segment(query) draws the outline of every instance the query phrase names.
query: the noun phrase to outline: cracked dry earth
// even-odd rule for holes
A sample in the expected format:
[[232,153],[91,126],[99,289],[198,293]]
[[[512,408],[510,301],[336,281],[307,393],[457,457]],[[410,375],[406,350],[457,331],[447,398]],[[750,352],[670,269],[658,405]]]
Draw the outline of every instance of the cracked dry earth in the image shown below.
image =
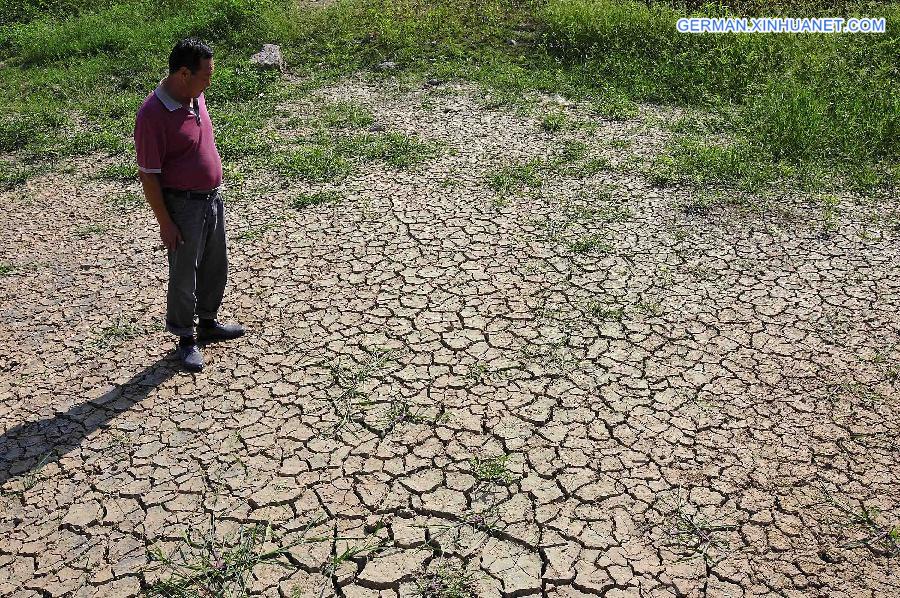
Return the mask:
[[[478,596],[896,596],[900,590],[893,526],[900,524],[898,371],[900,312],[897,227],[887,224],[898,206],[842,195],[836,218],[823,224],[816,199],[798,192],[752,196],[728,190],[730,201],[698,202],[702,189],[654,188],[636,164],[661,151],[676,111],[646,105],[629,121],[604,121],[579,104],[559,107],[573,119],[597,123],[548,134],[538,124],[548,98],[538,98],[534,114],[484,106],[473,87],[445,85],[442,92],[348,79],[286,108],[299,114],[326,98],[366,105],[383,127],[445,144],[441,155],[410,171],[375,162],[360,166],[343,182],[315,187],[260,177],[255,191],[228,204],[231,274],[222,315],[248,325],[246,338],[205,348],[207,369],[197,376],[178,371],[162,322],[166,264],[149,209],[116,210],[107,200],[118,188],[91,175],[100,165],[88,162],[71,175],[46,175],[2,196],[0,260],[15,267],[2,278],[0,369],[0,594],[12,596],[134,596],[164,575],[148,561],[147,549],[176,550],[188,528],[222,536],[255,522],[271,522],[282,545],[296,540],[310,521],[318,541],[292,547],[285,567],[258,566],[250,590],[261,596],[393,596],[414,594],[447,566]],[[498,199],[486,176],[501,166],[558,156],[565,140],[578,138],[610,166],[588,176],[546,171],[541,185]],[[343,202],[293,209],[288,202],[298,191],[324,188],[343,192]]]

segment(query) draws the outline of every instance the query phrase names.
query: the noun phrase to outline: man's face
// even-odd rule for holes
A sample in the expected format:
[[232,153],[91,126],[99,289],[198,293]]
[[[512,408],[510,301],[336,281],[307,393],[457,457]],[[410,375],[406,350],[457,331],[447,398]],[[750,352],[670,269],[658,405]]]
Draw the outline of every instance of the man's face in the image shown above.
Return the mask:
[[197,97],[210,86],[214,67],[213,58],[201,60],[199,67],[195,73],[191,73],[190,69],[183,67],[181,69],[186,88],[192,98]]

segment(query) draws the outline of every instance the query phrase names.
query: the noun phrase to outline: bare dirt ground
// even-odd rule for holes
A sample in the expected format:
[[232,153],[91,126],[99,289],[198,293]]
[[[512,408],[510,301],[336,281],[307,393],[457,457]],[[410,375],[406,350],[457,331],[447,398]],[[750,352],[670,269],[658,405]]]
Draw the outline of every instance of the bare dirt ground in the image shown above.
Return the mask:
[[[179,371],[163,324],[166,260],[149,209],[119,209],[110,200],[122,187],[91,176],[102,165],[84,160],[72,173],[50,173],[0,197],[0,263],[14,266],[0,282],[0,596],[134,596],[168,573],[148,561],[147,549],[177,550],[188,528],[220,538],[255,523],[273,524],[272,547],[296,541],[310,521],[319,521],[306,535],[323,540],[291,547],[287,567],[258,566],[250,589],[264,596],[440,596],[455,577],[481,596],[897,596],[900,512],[900,336],[897,206],[842,195],[824,212],[815,196],[792,192],[757,194],[654,187],[636,165],[661,151],[676,110],[646,106],[628,121],[600,121],[581,105],[562,106],[572,121],[597,123],[552,133],[541,130],[539,117],[484,105],[473,88],[449,85],[408,91],[354,79],[316,92],[312,101],[343,99],[367,106],[382,126],[446,144],[442,155],[409,172],[371,162],[339,184],[282,186],[274,175],[256,181],[256,192],[226,197],[231,267],[222,318],[244,322],[249,334],[236,342],[205,347],[206,369],[198,376]],[[557,157],[572,138],[587,142],[593,158],[607,157],[608,167],[582,177],[564,169],[545,173],[540,185],[500,198],[486,176],[504,165]],[[338,189],[346,200],[297,210],[287,205],[299,190]],[[286,107],[286,113],[306,111],[308,100]]]

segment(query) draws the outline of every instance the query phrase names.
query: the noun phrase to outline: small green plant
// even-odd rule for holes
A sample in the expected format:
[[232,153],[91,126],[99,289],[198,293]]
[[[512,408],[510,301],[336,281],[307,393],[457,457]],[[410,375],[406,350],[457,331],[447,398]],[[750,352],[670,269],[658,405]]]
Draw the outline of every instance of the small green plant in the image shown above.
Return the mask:
[[472,471],[472,475],[481,482],[492,482],[504,485],[508,485],[514,481],[514,477],[507,467],[508,454],[498,456],[483,458],[479,456],[474,457],[469,460],[470,467]]
[[680,555],[680,561],[688,561],[701,558],[709,567],[714,566],[729,556],[730,544],[724,533],[734,531],[736,526],[711,520],[705,516],[693,505],[688,502],[679,489],[676,500],[671,506],[665,522],[667,540],[666,545]]
[[287,150],[275,156],[275,166],[283,175],[292,178],[298,178],[314,182],[334,180],[342,178],[351,172],[351,165],[344,157],[335,152],[333,148],[315,145],[303,147],[293,150]]
[[825,503],[836,509],[840,514],[843,520],[843,526],[854,532],[856,537],[842,544],[843,548],[865,547],[875,554],[880,556],[895,557],[900,557],[900,524],[891,526],[882,524],[879,520],[882,514],[879,508],[861,503],[856,507],[836,497],[822,485],[821,492]]
[[469,380],[474,384],[481,384],[487,378],[488,372],[488,365],[481,363],[474,363],[465,374],[465,378]]
[[600,116],[612,120],[625,120],[634,116],[638,113],[637,105],[625,94],[617,89],[606,88],[594,99],[593,104],[594,110]]
[[321,112],[320,123],[326,127],[337,128],[357,128],[369,126],[374,122],[374,117],[367,109],[355,103],[343,101],[340,101],[326,104]]
[[417,578],[415,591],[415,595],[421,598],[474,598],[478,595],[477,580],[472,572],[467,572],[459,566],[441,563]]
[[299,193],[291,202],[291,206],[296,209],[304,209],[313,206],[339,202],[344,198],[339,192],[333,191],[317,191],[310,193]]
[[105,167],[98,173],[98,177],[107,180],[120,181],[137,180],[137,167],[132,162],[114,162]]
[[569,249],[572,253],[579,254],[584,254],[597,251],[598,252],[608,253],[613,249],[604,236],[598,234],[594,234],[580,238],[569,243]]
[[589,150],[589,146],[584,142],[580,140],[574,140],[570,139],[565,141],[561,155],[562,162],[572,162],[582,160],[588,156]]
[[240,232],[237,236],[238,239],[248,241],[259,240],[266,232],[275,228],[284,220],[284,216],[276,216],[267,222],[255,227],[248,228]]
[[120,313],[114,321],[101,328],[98,336],[92,343],[95,349],[101,350],[110,348],[121,343],[139,336],[143,331],[138,325],[131,321],[125,320]]
[[389,132],[380,134],[362,134],[339,138],[334,142],[336,150],[340,155],[358,159],[365,162],[377,160],[382,160],[391,166],[402,169],[409,168],[422,163],[438,155],[439,149],[435,144],[424,142],[411,135],[399,132]]
[[98,224],[92,224],[77,228],[74,234],[80,238],[85,238],[100,235],[108,230],[107,225]]
[[606,321],[621,321],[624,316],[624,310],[621,306],[617,306],[604,302],[593,300],[587,303],[586,311],[591,317]]
[[839,199],[832,195],[828,195],[822,198],[821,217],[822,225],[825,232],[832,232],[838,229]]
[[563,129],[569,124],[569,120],[565,113],[554,110],[545,114],[542,119],[540,125],[543,130],[549,132],[557,132]]
[[0,276],[6,276],[13,272],[17,268],[10,264],[0,264]]
[[362,384],[396,358],[396,351],[374,347],[366,350],[367,356],[363,363],[356,367],[348,367],[341,364],[340,360],[330,365],[329,369],[334,383],[342,389],[341,394],[332,401],[339,419],[329,430],[326,434],[333,437],[352,422],[360,417],[361,411],[372,406],[373,402],[365,398],[365,393],[359,389]]
[[[368,536],[362,538],[356,537],[342,537],[337,535],[337,524],[335,524],[332,538],[330,538],[332,551],[331,558],[322,566],[322,574],[328,577],[333,577],[344,563],[354,561],[359,558],[365,558],[372,556],[385,549],[386,539],[377,536],[378,531],[384,526],[380,520]],[[345,542],[345,548],[339,552],[338,542]]]
[[248,582],[257,566],[266,565],[290,568],[294,566],[288,558],[290,550],[302,545],[326,541],[331,538],[308,536],[308,532],[322,520],[312,521],[300,532],[298,539],[286,544],[270,524],[242,525],[233,533],[220,538],[217,534],[215,516],[211,515],[208,529],[200,531],[190,527],[184,534],[182,543],[170,554],[165,554],[159,546],[148,550],[149,571],[162,571],[163,577],[150,586],[147,595],[171,598],[213,596],[220,598],[233,598],[249,596]]
[[40,469],[49,462],[54,453],[49,452],[43,454],[39,460],[23,474],[19,478],[20,483],[19,488],[12,490],[2,492],[5,494],[15,495],[24,493],[32,489],[37,484],[40,479]]
[[434,422],[438,418],[428,415],[425,408],[417,406],[413,407],[409,401],[405,399],[397,399],[390,402],[382,417],[383,420],[379,434],[383,439],[394,430],[398,425],[405,423],[413,423]]
[[537,157],[524,163],[506,166],[490,174],[488,180],[490,187],[499,194],[504,195],[517,192],[523,188],[536,188],[541,186],[543,181],[541,171],[544,164],[542,160]]
[[125,212],[139,209],[147,205],[147,203],[143,195],[137,193],[127,192],[110,196],[109,201],[112,206],[118,210]]

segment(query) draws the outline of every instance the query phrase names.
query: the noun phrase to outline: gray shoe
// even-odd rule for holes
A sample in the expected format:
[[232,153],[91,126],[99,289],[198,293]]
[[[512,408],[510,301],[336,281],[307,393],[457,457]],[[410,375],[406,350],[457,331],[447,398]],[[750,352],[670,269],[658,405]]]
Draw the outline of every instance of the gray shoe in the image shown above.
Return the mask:
[[194,372],[198,372],[202,371],[204,364],[202,354],[196,344],[186,345],[179,344],[177,351],[177,355],[183,366],[189,371]]

